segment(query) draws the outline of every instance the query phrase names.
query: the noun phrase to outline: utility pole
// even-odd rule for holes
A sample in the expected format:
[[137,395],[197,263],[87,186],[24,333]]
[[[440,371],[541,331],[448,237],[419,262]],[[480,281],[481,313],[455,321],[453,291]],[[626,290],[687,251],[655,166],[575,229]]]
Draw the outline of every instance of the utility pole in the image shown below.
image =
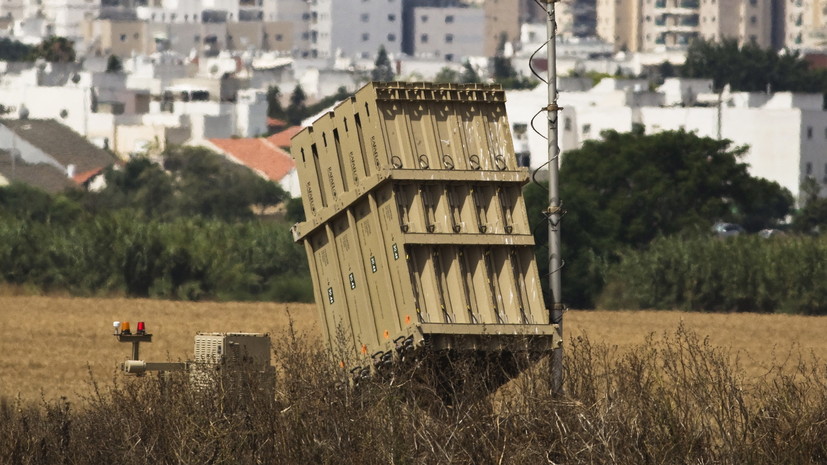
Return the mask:
[[[549,243],[549,286],[552,296],[551,323],[558,325],[561,341],[563,333],[563,308],[561,290],[561,275],[562,267],[560,233],[560,222],[562,214],[561,203],[559,195],[559,156],[558,133],[558,118],[560,109],[557,104],[556,59],[556,33],[555,0],[544,0],[546,4],[547,18],[547,34],[549,38],[547,44],[547,66],[548,104],[546,108],[548,121],[548,170],[549,188],[548,195],[549,205],[547,210]],[[563,379],[563,349],[562,344],[554,348],[552,354],[552,389],[555,395],[562,395]]]

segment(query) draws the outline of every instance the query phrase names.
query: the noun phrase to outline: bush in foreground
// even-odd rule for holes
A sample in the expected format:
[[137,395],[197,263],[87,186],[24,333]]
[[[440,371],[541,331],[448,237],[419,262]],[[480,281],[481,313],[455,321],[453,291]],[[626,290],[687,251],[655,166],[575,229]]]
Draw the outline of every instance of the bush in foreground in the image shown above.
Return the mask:
[[6,399],[0,405],[0,463],[142,464],[147,463],[308,463],[412,464],[687,463],[823,463],[827,458],[827,389],[824,370],[816,363],[791,363],[773,368],[755,384],[748,384],[738,369],[737,360],[681,328],[675,334],[649,341],[622,354],[586,339],[575,339],[567,347],[566,396],[556,399],[549,394],[546,365],[539,363],[491,396],[475,381],[477,373],[462,370],[462,361],[457,362],[455,378],[436,380],[423,359],[418,365],[349,385],[345,371],[325,352],[312,349],[300,338],[285,338],[276,348],[277,378],[275,396],[248,389],[243,395],[227,390],[200,391],[190,388],[185,378],[127,380],[107,392],[99,391],[78,408],[61,401],[33,407]]

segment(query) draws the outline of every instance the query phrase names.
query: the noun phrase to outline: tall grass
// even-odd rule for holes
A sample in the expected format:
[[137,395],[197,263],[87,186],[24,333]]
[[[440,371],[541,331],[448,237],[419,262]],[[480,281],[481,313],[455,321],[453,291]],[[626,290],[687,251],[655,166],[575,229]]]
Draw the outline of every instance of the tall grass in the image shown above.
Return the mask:
[[752,236],[719,240],[706,237],[696,238],[664,238],[653,241],[645,251],[634,251],[623,254],[620,263],[609,269],[606,288],[598,302],[602,308],[649,308],[712,311],[740,311],[827,314],[827,237],[792,236],[764,239]]
[[82,296],[119,295],[195,300],[204,299],[242,300],[289,299],[293,301],[310,301],[312,294],[304,251],[293,243],[287,224],[256,222],[233,223],[196,218],[182,219],[169,222],[146,221],[122,212],[111,215],[98,215],[94,219],[57,226],[27,220],[5,219],[0,223],[0,280],[13,285],[27,286],[46,293],[60,291]]
[[735,358],[680,327],[675,334],[654,338],[624,353],[581,337],[568,344],[564,397],[551,397],[546,364],[531,364],[523,374],[494,394],[488,392],[472,362],[454,361],[452,378],[441,377],[425,357],[354,385],[347,382],[347,374],[328,353],[312,347],[299,337],[285,337],[275,348],[277,371],[275,396],[253,389],[241,396],[230,389],[199,391],[190,387],[185,377],[147,378],[125,382],[108,391],[101,388],[79,408],[62,401],[33,406],[7,399],[0,402],[0,463],[142,464],[147,463],[490,464],[610,463],[623,464],[665,463],[798,464],[823,463],[827,458],[827,389],[823,364],[800,360],[772,368],[756,385],[745,382]]

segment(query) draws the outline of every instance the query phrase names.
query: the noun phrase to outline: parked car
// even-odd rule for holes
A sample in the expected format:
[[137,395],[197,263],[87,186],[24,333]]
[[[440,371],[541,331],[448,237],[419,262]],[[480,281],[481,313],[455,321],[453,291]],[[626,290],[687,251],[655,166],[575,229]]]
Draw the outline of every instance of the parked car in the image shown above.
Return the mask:
[[714,225],[712,229],[715,234],[720,237],[725,237],[736,236],[745,233],[744,228],[737,224],[723,222],[719,222]]

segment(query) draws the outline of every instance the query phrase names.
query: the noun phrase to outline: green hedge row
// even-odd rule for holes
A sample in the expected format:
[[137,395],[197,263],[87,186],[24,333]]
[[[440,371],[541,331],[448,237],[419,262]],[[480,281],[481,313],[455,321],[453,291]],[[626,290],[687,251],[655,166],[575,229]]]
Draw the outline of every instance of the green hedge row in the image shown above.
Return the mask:
[[599,300],[599,306],[606,308],[643,308],[706,311],[740,311],[812,314],[827,314],[827,237],[785,236],[766,239],[755,236],[742,236],[725,239],[708,238],[664,238],[653,241],[646,250],[623,253],[620,262],[607,270],[607,284]]
[[9,218],[0,221],[0,281],[44,292],[67,291],[74,295],[115,295],[192,300],[206,299],[241,300],[312,301],[312,287],[303,250],[293,242],[288,226],[284,223],[266,222],[229,223],[217,220],[185,218],[169,222],[148,221],[125,211],[64,225]]

